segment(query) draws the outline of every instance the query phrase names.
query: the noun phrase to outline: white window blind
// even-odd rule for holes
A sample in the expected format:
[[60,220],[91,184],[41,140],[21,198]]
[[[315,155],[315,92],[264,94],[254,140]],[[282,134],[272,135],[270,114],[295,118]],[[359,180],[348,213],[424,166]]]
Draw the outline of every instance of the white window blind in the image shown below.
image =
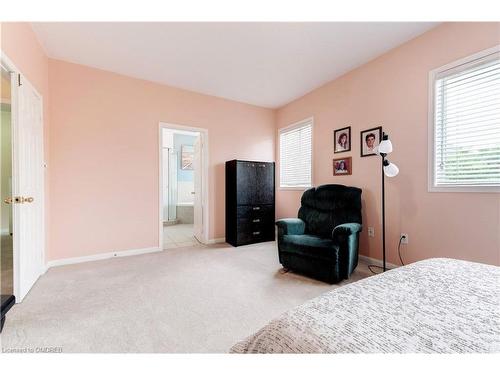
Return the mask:
[[497,51],[486,56],[472,60],[439,72],[435,76],[434,89],[434,187],[493,187],[500,186],[500,55]]
[[279,134],[280,150],[280,187],[285,188],[295,188],[310,187],[312,184],[312,130],[313,119],[308,119],[288,128],[281,130]]

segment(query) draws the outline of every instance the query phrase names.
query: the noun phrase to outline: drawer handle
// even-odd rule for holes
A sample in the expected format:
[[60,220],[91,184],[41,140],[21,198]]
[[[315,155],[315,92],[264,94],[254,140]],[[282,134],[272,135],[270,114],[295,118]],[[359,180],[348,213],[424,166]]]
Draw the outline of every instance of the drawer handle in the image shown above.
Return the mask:
[[254,219],[253,222],[256,223],[260,222],[260,219]]
[[256,210],[260,210],[260,207],[254,207],[251,209]]
[[256,232],[251,233],[254,235],[259,235],[260,233],[260,231],[256,231]]

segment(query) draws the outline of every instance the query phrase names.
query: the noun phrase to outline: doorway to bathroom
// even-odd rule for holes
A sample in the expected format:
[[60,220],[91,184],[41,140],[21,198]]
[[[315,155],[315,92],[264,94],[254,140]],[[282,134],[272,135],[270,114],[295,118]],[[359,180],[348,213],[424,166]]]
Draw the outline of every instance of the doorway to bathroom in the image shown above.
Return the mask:
[[206,207],[207,169],[207,130],[171,124],[160,123],[160,244],[163,249],[169,249],[194,246],[208,242],[207,233]]

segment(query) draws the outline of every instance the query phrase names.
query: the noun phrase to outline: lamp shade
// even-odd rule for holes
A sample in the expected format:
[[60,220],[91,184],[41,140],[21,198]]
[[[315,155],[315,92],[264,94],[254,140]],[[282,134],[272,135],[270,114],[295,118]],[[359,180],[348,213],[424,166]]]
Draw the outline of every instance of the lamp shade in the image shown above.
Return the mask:
[[391,153],[393,149],[391,141],[388,139],[383,139],[378,146],[378,153],[382,153],[386,154]]
[[399,169],[396,165],[392,163],[388,163],[386,166],[385,164],[383,168],[384,174],[388,177],[394,177],[399,174]]

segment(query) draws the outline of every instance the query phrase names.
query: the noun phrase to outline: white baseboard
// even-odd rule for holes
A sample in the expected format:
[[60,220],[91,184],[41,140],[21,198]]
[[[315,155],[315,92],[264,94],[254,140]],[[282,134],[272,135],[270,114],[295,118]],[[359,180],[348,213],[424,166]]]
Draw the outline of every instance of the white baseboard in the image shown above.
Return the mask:
[[226,241],[226,239],[224,238],[215,238],[213,239],[209,239],[205,244],[209,245],[210,244],[214,244],[225,243]]
[[150,248],[136,249],[104,253],[96,254],[88,256],[77,257],[54,260],[47,262],[46,267],[47,269],[58,266],[88,262],[100,260],[108,259],[116,257],[121,257],[137,255],[156,252],[162,251],[163,250],[155,246]]
[[[81,263],[120,257],[137,255],[163,251],[163,250],[157,247],[152,247],[150,248],[136,249],[113,252],[101,253],[87,256],[67,258],[60,259],[54,260],[47,262],[46,266],[46,270],[52,267]],[[207,245],[213,244],[226,243],[225,238],[214,238],[216,239],[211,239],[206,242]]]
[[[368,264],[371,264],[379,266],[383,266],[383,261],[378,259],[377,259],[362,255],[359,255],[359,259],[364,262]],[[400,266],[387,262],[386,263],[386,267],[389,268],[395,268],[400,267]]]

